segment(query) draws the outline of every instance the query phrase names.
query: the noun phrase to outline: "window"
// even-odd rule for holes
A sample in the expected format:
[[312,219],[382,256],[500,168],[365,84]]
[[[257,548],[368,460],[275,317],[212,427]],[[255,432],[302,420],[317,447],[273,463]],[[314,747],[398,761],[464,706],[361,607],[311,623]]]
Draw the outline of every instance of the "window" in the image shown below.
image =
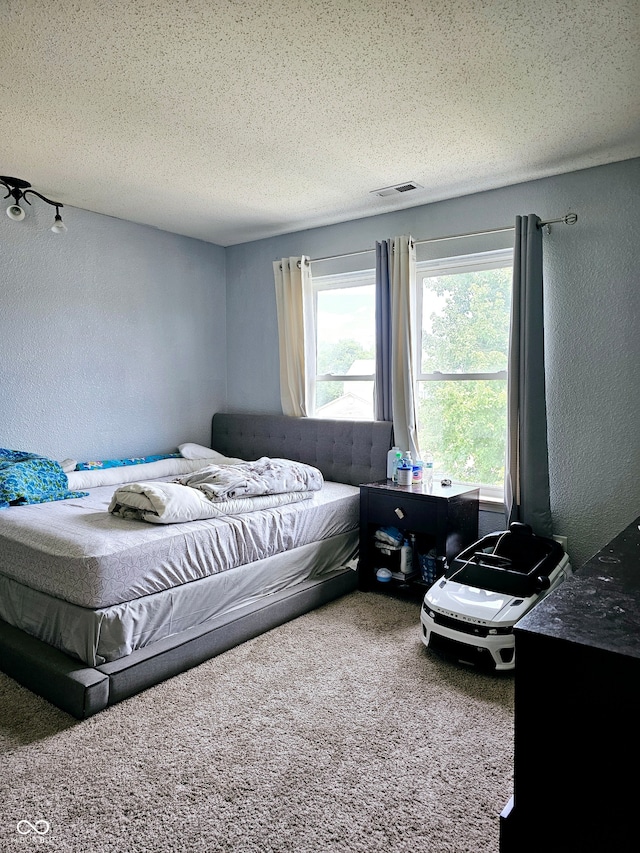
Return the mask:
[[513,250],[508,249],[418,263],[417,268],[418,344],[416,402],[419,444],[422,453],[431,452],[434,458],[436,473],[462,483],[481,483],[483,497],[502,497],[506,439],[507,373]]
[[375,270],[313,277],[314,313],[316,334],[315,397],[315,416],[329,418],[373,419],[373,389],[375,370]]
[[[416,407],[419,446],[423,454],[430,452],[434,458],[436,478],[446,476],[460,483],[481,484],[481,497],[502,498],[505,459],[509,325],[512,282],[513,248],[501,249],[417,262],[415,335],[416,347]],[[375,271],[371,269],[313,277],[315,344],[315,417],[373,419],[373,387],[375,371]]]

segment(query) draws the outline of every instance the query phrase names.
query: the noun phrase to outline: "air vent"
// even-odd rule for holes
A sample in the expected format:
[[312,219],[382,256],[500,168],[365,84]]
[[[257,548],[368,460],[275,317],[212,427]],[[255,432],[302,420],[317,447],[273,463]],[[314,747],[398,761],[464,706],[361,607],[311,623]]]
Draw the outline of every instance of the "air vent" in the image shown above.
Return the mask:
[[400,184],[371,191],[371,193],[383,197],[411,191],[422,188],[420,185],[412,181],[408,181]]

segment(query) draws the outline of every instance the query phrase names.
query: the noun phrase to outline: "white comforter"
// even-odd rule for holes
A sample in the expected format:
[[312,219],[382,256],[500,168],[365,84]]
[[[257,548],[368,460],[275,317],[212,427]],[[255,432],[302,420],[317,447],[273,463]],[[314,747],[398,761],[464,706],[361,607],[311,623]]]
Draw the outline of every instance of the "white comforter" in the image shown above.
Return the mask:
[[246,498],[238,498],[215,502],[210,500],[198,489],[172,482],[128,483],[117,489],[112,498],[109,507],[109,512],[124,518],[162,524],[179,523],[228,515],[236,515],[257,510],[273,508],[297,501],[308,499],[314,495],[312,491],[257,496]]
[[114,493],[109,506],[109,512],[124,518],[162,524],[175,523],[232,515],[275,507],[312,497],[313,492],[322,489],[323,478],[319,469],[289,460],[263,458],[253,462],[241,462],[231,465],[209,465],[198,471],[177,478],[172,482],[135,482],[122,485]]

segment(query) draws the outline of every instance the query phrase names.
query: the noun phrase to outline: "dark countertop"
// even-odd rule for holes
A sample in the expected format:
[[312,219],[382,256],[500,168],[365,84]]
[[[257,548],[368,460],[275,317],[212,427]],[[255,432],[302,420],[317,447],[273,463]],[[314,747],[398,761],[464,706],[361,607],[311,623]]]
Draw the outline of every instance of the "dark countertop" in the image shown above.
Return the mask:
[[516,631],[540,634],[640,659],[640,516],[634,521],[516,624]]

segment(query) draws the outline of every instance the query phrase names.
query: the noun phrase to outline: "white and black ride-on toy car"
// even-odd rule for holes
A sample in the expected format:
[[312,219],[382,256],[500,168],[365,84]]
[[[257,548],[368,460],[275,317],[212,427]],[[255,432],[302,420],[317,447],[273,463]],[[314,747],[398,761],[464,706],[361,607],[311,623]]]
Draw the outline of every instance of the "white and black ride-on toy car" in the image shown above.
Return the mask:
[[422,640],[426,646],[462,662],[499,671],[512,670],[515,666],[514,624],[568,576],[571,572],[568,556],[557,540],[536,536],[528,525],[514,521],[507,530],[487,535],[460,553],[437,581],[426,592],[421,611]]

